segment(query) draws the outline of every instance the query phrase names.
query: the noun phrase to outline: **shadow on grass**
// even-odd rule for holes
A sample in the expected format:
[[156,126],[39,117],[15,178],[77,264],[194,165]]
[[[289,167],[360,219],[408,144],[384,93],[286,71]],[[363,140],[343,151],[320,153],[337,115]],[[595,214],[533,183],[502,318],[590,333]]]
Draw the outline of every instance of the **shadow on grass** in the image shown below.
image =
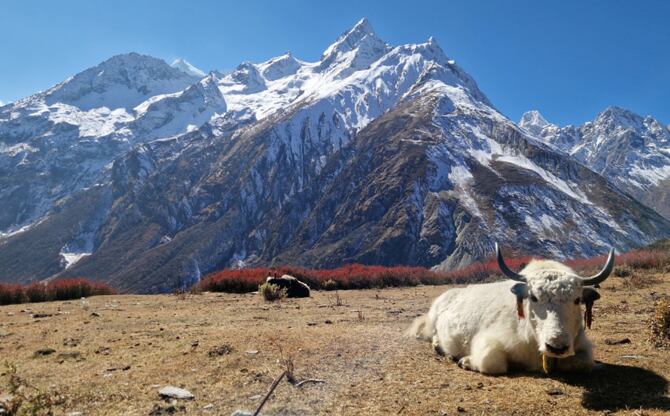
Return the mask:
[[670,410],[670,399],[668,395],[668,381],[662,376],[652,371],[638,367],[600,363],[600,367],[589,374],[566,373],[554,376],[556,379],[571,385],[585,388],[582,399],[582,405],[586,408],[592,410],[646,409]]

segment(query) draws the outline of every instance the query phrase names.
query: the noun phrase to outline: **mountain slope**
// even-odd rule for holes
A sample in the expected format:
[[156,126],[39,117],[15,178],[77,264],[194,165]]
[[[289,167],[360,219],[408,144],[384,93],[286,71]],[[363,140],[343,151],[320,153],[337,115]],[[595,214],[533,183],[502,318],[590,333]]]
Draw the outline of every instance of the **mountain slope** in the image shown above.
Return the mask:
[[[519,251],[560,257],[597,254],[611,245],[622,250],[670,235],[670,223],[564,153],[524,132],[498,112],[469,76],[450,59],[433,39],[421,44],[390,46],[379,38],[364,18],[327,48],[318,62],[303,62],[288,54],[257,64],[245,62],[226,76],[215,72],[178,91],[155,95],[132,107],[132,114],[94,144],[118,141],[125,144],[111,154],[87,186],[73,186],[60,198],[44,199],[47,214],[21,231],[0,239],[0,269],[7,280],[25,281],[56,276],[87,276],[111,283],[123,291],[156,292],[189,285],[216,268],[288,263],[324,268],[352,262],[454,267],[488,256],[495,240]],[[39,245],[40,264],[25,261],[33,244]],[[6,169],[19,169],[14,159]],[[31,178],[19,183],[35,186]]]
[[533,135],[567,153],[607,178],[619,187],[670,219],[670,130],[652,117],[642,117],[622,108],[610,107],[598,115],[594,120],[579,127],[569,126],[562,128],[549,123],[536,112],[525,113],[519,125]]

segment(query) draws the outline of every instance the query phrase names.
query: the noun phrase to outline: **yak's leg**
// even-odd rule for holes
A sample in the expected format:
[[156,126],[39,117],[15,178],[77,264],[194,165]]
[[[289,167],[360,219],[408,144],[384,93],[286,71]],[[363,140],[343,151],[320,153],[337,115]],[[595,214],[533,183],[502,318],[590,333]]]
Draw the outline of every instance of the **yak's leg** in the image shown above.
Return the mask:
[[583,329],[582,328],[577,336],[575,343],[575,355],[564,359],[557,360],[557,367],[559,371],[587,372],[592,370],[594,366],[593,351],[591,342],[587,339]]
[[442,336],[434,335],[432,339],[432,345],[436,353],[440,355],[445,356],[454,361],[456,361],[458,357],[462,355],[462,348],[460,347],[460,343],[448,334],[440,334]]
[[508,368],[507,357],[504,347],[496,338],[483,334],[479,334],[473,339],[472,343],[471,354],[459,360],[459,366],[466,369],[493,375],[506,373]]

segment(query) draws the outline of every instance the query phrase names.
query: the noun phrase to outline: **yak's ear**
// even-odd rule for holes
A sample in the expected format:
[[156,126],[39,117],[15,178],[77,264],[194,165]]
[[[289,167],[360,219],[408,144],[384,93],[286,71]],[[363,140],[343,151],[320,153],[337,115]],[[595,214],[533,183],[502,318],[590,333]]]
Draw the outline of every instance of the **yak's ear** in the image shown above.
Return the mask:
[[524,283],[517,283],[510,288],[511,292],[516,295],[517,298],[524,298],[528,297],[527,285]]
[[581,303],[586,304],[591,304],[595,301],[599,299],[601,297],[599,293],[594,289],[589,287],[586,287],[582,289]]

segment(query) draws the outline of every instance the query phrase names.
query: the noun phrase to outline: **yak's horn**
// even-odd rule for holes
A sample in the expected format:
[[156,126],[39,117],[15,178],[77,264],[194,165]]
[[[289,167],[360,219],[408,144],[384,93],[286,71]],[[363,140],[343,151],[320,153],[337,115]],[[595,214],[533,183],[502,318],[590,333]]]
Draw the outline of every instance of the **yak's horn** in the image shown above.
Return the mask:
[[495,243],[495,248],[498,266],[504,275],[509,278],[516,281],[526,283],[526,278],[523,276],[510,270],[505,263],[501,252],[498,243]]
[[609,255],[606,264],[600,272],[588,278],[581,278],[583,286],[594,286],[604,281],[609,276],[612,271],[614,267],[614,248],[610,248]]

